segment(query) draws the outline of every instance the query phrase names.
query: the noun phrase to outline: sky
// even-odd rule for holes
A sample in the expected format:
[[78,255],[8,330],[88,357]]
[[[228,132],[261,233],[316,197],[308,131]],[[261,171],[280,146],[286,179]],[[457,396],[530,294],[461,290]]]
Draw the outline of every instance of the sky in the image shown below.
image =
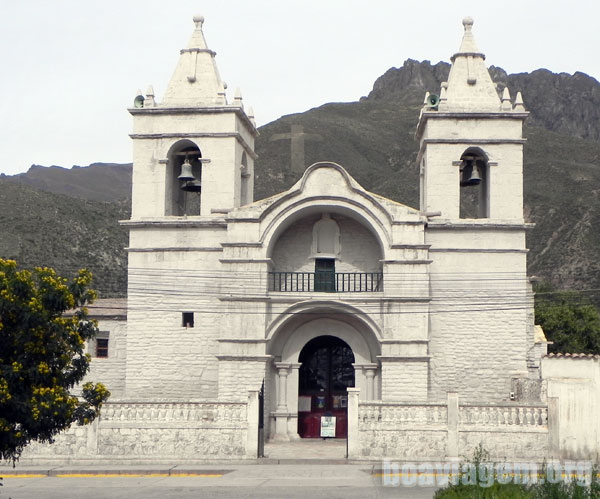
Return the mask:
[[180,55],[194,29],[193,16],[200,13],[205,17],[204,32],[209,48],[217,52],[216,60],[221,77],[227,83],[230,102],[237,87],[241,89],[245,107],[252,106],[259,126],[288,114],[303,112],[328,102],[352,102],[369,93],[375,80],[389,68],[401,66],[406,59],[448,61],[461,43],[464,16],[474,17],[474,36],[489,65],[500,66],[509,73],[528,72],[543,67],[555,72],[584,72],[600,81],[600,30],[597,26],[600,10],[599,0],[504,0],[367,0],[118,0],[1,0],[0,23],[0,148],[2,155],[0,173],[11,174],[27,171],[30,165],[85,166],[94,162],[131,163],[131,117],[127,111],[138,91],[152,85],[159,103]]

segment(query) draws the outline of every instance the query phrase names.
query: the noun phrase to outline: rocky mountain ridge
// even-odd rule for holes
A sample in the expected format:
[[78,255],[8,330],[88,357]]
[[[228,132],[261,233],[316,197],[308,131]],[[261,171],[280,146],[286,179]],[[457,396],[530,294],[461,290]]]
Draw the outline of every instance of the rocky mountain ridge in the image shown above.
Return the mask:
[[[538,69],[530,73],[507,74],[501,67],[490,66],[489,72],[498,89],[499,96],[507,85],[513,99],[520,90],[526,108],[530,113],[527,123],[531,126],[538,126],[551,131],[589,140],[600,141],[600,83],[595,79],[582,72],[577,72],[572,75],[567,73],[553,73],[545,69]],[[414,96],[414,90],[422,94],[426,91],[439,94],[441,83],[447,80],[451,65],[443,61],[433,65],[428,61],[421,62],[409,59],[399,68],[392,68],[376,80],[371,91],[365,99],[386,100],[403,100]]]
[[[489,69],[500,92],[507,84],[513,97],[521,91],[530,116],[525,126],[524,172],[525,216],[537,226],[528,234],[529,272],[564,288],[600,289],[600,158],[600,83],[585,74],[553,74],[545,70],[508,76],[500,67]],[[367,189],[413,207],[418,206],[418,171],[415,163],[418,146],[413,137],[425,91],[438,93],[441,82],[447,79],[449,64],[407,60],[402,67],[390,69],[375,82],[372,91],[358,102],[326,104],[302,113],[285,116],[260,128],[256,149],[259,156],[255,166],[255,199],[263,198],[291,187],[305,167],[317,161],[329,160],[341,164]],[[90,260],[101,261],[102,280],[96,284],[104,294],[125,294],[126,256],[126,235],[116,220],[128,217],[127,201],[130,197],[131,165],[95,165],[73,169],[34,167],[24,174],[2,177],[0,187],[5,194],[0,221],[0,256],[16,258],[28,265],[40,264],[61,267],[61,258],[66,262],[66,267],[89,266]],[[299,167],[291,161],[290,140],[280,138],[293,127],[301,127],[304,135],[304,159]],[[64,193],[86,201],[73,203],[73,210],[58,209],[56,223],[48,218],[52,205],[63,206],[69,199]],[[105,234],[93,244],[87,239],[83,243],[72,244],[82,234]],[[44,202],[26,202],[42,190]],[[65,237],[54,237],[48,243],[48,234],[64,231]],[[52,256],[40,249],[52,246]],[[8,195],[15,189],[21,189],[19,196]]]

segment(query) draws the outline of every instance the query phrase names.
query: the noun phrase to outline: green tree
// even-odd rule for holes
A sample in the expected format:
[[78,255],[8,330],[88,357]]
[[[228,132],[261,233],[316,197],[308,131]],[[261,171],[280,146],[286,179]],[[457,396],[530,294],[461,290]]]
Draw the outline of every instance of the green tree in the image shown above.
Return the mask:
[[577,353],[600,354],[600,312],[581,292],[557,291],[544,282],[536,286],[535,309],[535,315],[536,323],[542,327],[548,340],[554,342],[549,347],[549,351],[557,353]]
[[[0,259],[0,459],[16,461],[30,441],[51,442],[58,433],[70,427],[71,423],[88,424],[98,415],[102,404],[111,394],[102,384],[85,383],[81,388],[80,398],[71,392],[88,372],[90,358],[84,351],[85,342],[98,334],[95,321],[88,320],[86,306],[95,299],[95,292],[88,288],[92,277],[89,271],[81,269],[72,281],[57,276],[54,270],[47,268],[37,268],[33,271],[17,269],[16,261]],[[71,309],[77,310],[72,314],[64,314]]]

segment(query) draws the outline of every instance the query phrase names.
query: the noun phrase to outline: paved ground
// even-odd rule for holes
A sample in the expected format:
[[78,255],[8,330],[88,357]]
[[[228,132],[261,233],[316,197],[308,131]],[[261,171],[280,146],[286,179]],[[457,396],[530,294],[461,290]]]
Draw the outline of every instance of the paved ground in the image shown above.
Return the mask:
[[338,462],[345,462],[346,458],[346,439],[302,439],[289,442],[267,442],[265,445],[265,458],[272,460],[285,460],[292,459],[296,460],[313,459],[326,460]]
[[346,440],[303,439],[298,441],[270,443],[265,444],[265,458],[243,462],[231,462],[172,465],[159,464],[149,465],[62,465],[58,464],[35,465],[25,462],[18,463],[16,468],[0,467],[0,476],[4,476],[4,487],[0,488],[0,499],[129,499],[204,498],[319,499],[323,498],[358,499],[385,498],[430,499],[436,489],[429,487],[384,486],[380,462],[349,462],[346,458]]
[[320,464],[282,465],[246,464],[229,467],[204,466],[195,469],[190,467],[157,470],[152,467],[122,470],[125,474],[90,469],[54,468],[45,472],[53,476],[44,475],[42,470],[19,470],[21,474],[5,476],[0,498],[21,499],[114,499],[123,498],[131,499],[198,498],[279,498],[293,499],[348,498],[355,499],[386,498],[429,499],[433,496],[434,488],[383,487],[381,476],[377,476],[369,466]]

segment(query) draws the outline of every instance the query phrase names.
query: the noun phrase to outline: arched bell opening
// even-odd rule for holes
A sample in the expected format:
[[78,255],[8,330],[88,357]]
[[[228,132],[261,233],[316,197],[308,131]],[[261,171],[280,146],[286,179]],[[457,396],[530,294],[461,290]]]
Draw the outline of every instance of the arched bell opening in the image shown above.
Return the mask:
[[298,409],[298,433],[301,438],[319,438],[323,436],[335,438],[347,438],[347,410],[348,404],[347,387],[355,387],[354,355],[349,345],[339,338],[328,335],[322,335],[312,339],[306,343],[299,356]]
[[168,157],[166,188],[166,216],[189,216],[200,215],[200,207],[202,184],[202,155],[198,146],[189,140],[184,140],[175,144],[169,152]]
[[460,176],[460,218],[472,219],[489,217],[489,179],[490,175],[488,159],[484,151],[479,148],[469,148],[461,155]]
[[241,161],[240,170],[240,207],[248,204],[250,198],[249,191],[249,182],[251,174],[249,170],[247,157],[246,152],[243,152]]

